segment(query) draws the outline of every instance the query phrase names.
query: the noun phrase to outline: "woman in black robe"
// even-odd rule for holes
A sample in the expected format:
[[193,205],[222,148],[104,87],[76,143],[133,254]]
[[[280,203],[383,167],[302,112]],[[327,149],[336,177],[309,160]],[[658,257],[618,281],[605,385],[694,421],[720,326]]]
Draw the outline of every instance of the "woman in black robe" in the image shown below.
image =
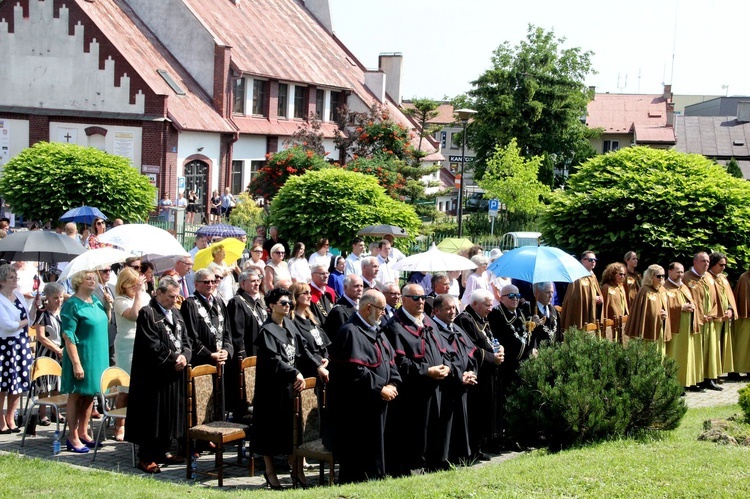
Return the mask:
[[[290,455],[292,451],[292,424],[294,395],[304,387],[304,377],[301,370],[305,364],[312,365],[322,380],[328,381],[328,371],[306,348],[304,339],[289,315],[291,300],[291,292],[282,288],[273,288],[264,299],[271,312],[256,338],[257,354],[256,388],[253,406],[254,447],[256,452],[264,456],[267,485],[273,489],[280,489],[280,484],[274,467],[273,456],[282,454]],[[302,485],[306,486],[306,479],[303,474],[297,478]]]

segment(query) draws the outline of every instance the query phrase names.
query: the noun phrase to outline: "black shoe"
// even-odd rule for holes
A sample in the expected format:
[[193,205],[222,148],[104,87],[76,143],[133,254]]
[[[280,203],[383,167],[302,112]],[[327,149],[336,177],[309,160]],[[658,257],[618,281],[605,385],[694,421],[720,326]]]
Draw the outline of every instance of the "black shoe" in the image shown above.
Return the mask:
[[732,372],[727,375],[727,379],[731,381],[741,381],[743,378],[741,374],[739,373]]
[[266,488],[272,490],[284,490],[284,488],[280,483],[276,485],[272,485],[269,480],[268,476],[266,472],[265,471],[263,475],[266,481]]
[[702,387],[698,385],[691,385],[693,386],[687,387],[687,389],[688,391],[697,393],[701,393],[705,392],[705,389]]
[[704,387],[707,389],[717,391],[723,391],[723,388],[717,385],[714,380],[708,380],[704,382]]

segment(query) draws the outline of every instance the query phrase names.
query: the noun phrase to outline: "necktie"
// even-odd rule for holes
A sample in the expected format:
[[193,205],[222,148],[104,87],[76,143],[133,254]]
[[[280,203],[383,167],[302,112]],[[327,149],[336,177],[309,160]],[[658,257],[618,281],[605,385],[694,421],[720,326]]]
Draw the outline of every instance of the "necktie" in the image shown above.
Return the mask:
[[181,277],[180,280],[181,288],[183,297],[186,298],[189,296],[189,295],[186,283],[184,277]]

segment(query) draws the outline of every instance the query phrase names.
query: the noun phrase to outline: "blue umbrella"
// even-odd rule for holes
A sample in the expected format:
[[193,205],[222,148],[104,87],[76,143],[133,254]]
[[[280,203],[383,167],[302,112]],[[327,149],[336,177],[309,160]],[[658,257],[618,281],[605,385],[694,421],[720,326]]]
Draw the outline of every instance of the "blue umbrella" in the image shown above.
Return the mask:
[[487,270],[492,272],[496,276],[519,279],[530,283],[545,282],[571,282],[591,274],[577,259],[557,248],[545,246],[524,246],[505,253],[492,263]]
[[212,225],[207,225],[200,228],[195,234],[197,236],[205,236],[209,238],[216,237],[235,237],[246,236],[246,232],[241,228],[226,224],[214,224]]
[[107,218],[97,207],[84,206],[74,208],[65,213],[59,220],[63,222],[67,222],[84,223],[88,225],[92,224],[95,219],[99,218],[107,221]]

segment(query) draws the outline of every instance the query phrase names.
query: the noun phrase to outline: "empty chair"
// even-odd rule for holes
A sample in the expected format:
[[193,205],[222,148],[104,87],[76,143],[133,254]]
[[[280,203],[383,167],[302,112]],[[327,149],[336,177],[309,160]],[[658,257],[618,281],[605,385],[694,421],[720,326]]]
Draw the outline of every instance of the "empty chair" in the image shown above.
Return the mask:
[[[94,442],[100,442],[101,433],[104,429],[106,439],[106,426],[109,420],[126,419],[127,407],[108,409],[108,402],[114,405],[114,400],[121,388],[128,388],[130,385],[130,376],[122,369],[118,367],[108,367],[102,374],[100,384],[100,407],[102,411],[102,418]],[[135,444],[131,444],[131,455],[133,466],[135,468]],[[92,461],[93,463],[96,458],[99,446],[95,445]]]
[[332,452],[323,445],[321,435],[321,412],[325,407],[325,385],[321,385],[322,395],[322,408],[318,403],[319,399],[315,391],[317,378],[306,378],[304,387],[300,393],[295,396],[294,433],[293,446],[294,468],[292,475],[294,487],[298,482],[298,474],[301,470],[302,463],[304,458],[319,460],[319,480],[322,485],[324,479],[325,463],[329,464],[329,486],[334,484],[334,457]]
[[[50,357],[39,357],[33,361],[31,369],[31,387],[24,411],[25,416],[23,436],[21,446],[23,447],[25,443],[26,431],[29,419],[33,411],[34,406],[47,406],[51,407],[55,410],[57,425],[56,430],[60,432],[60,410],[67,406],[68,398],[68,394],[62,394],[46,396],[40,396],[37,386],[36,381],[43,376],[47,376],[60,377],[62,370],[60,364]],[[67,420],[63,428],[63,434],[67,424]]]

